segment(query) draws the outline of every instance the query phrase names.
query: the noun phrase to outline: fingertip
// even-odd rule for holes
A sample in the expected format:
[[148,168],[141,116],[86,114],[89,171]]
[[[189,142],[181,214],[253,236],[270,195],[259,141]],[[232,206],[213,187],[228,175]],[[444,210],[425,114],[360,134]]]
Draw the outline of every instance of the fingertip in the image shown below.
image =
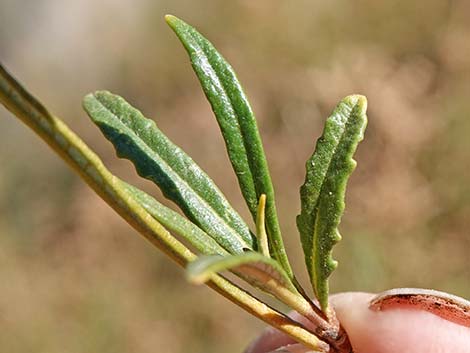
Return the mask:
[[343,293],[332,297],[332,303],[335,308],[339,319],[348,334],[356,353],[394,353],[399,352],[403,353],[420,352],[435,353],[439,352],[470,353],[470,329],[446,320],[426,311],[399,308],[385,311],[374,311],[368,308],[373,295],[366,293]]
[[[445,320],[429,312],[421,310],[396,308],[383,311],[374,311],[369,308],[370,301],[375,295],[367,293],[342,293],[331,297],[331,302],[337,314],[339,320],[348,334],[355,353],[414,353],[418,352],[435,353],[447,352],[458,353],[470,353],[470,328]],[[272,352],[282,346],[285,352],[303,353],[309,351],[294,351],[302,346],[295,346],[291,338],[274,329],[267,329],[246,351],[246,353],[259,353]],[[295,313],[291,313],[292,317],[308,326],[304,319]]]

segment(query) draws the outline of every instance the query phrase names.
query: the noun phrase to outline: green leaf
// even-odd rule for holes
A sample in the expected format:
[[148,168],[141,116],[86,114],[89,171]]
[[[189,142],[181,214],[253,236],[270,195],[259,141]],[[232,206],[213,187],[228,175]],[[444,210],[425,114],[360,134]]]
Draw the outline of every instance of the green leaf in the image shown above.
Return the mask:
[[290,267],[283,243],[275,205],[274,191],[255,117],[234,71],[212,44],[192,27],[183,21],[171,15],[166,15],[166,21],[180,39],[189,55],[193,68],[212,107],[222,132],[230,159],[241,188],[242,193],[254,220],[256,220],[258,200],[261,195],[265,194],[267,198],[266,209],[266,223],[271,254],[279,261],[288,274],[292,277],[292,271]]
[[358,144],[363,138],[364,132],[367,122],[366,112],[367,102],[365,97],[358,95],[353,95],[345,98],[340,102],[326,122],[323,134],[317,142],[315,151],[306,164],[306,176],[304,185],[300,188],[301,200],[301,212],[297,219],[297,224],[301,237],[306,263],[315,294],[323,311],[328,310],[328,278],[337,266],[337,262],[332,259],[332,248],[341,238],[337,228],[340,222],[345,205],[344,200],[347,181],[355,167],[356,163],[352,158]]
[[171,231],[181,236],[194,246],[200,253],[208,255],[215,254],[226,255],[227,251],[223,248],[212,238],[200,228],[187,219],[176,212],[158,202],[156,199],[143,191],[121,180],[122,187],[153,217],[165,227]]
[[188,264],[187,271],[188,278],[192,283],[201,284],[206,282],[216,273],[229,270],[241,276],[247,281],[255,286],[265,290],[272,291],[272,282],[275,281],[277,286],[281,286],[287,288],[292,292],[296,292],[296,290],[287,274],[283,269],[276,261],[256,252],[247,252],[243,254],[223,256],[217,255],[207,256],[203,256]]
[[187,217],[201,228],[230,253],[241,253],[246,249],[254,249],[256,242],[247,226],[207,175],[195,164],[193,160],[167,138],[157,127],[154,121],[146,118],[137,110],[120,97],[105,91],[99,91],[84,98],[84,108],[92,119],[99,127],[108,140],[112,142],[119,157],[128,158],[133,162],[139,175],[156,183],[160,188],[165,196],[175,202],[183,211]]

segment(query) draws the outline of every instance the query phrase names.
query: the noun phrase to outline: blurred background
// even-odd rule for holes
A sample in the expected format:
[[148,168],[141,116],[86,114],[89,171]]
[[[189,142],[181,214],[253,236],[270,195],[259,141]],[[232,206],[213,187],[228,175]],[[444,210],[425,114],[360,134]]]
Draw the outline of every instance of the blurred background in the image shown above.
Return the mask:
[[[105,88],[123,96],[150,117],[209,173],[243,216],[249,219],[213,116],[179,42],[162,19],[169,12],[186,20],[207,36],[234,66],[256,112],[277,193],[278,207],[291,262],[308,288],[295,222],[299,209],[298,190],[304,179],[304,165],[321,133],[323,121],[342,97],[352,93],[366,94],[369,100],[369,127],[357,154],[358,166],[349,183],[346,212],[340,229],[344,239],[334,250],[340,265],[331,280],[332,291],[380,291],[393,287],[430,287],[470,298],[470,181],[470,2],[463,0],[394,1],[380,2],[370,0],[224,1],[124,0],[118,1],[0,0],[0,59],[12,73],[98,152],[112,171],[163,199],[154,186],[138,178],[129,162],[116,159],[113,150],[81,109],[81,98],[90,91]],[[209,289],[186,284],[182,270],[141,238],[83,183],[46,145],[2,107],[0,116],[0,343],[4,352],[101,352],[125,353],[170,352],[240,352],[264,325]]]

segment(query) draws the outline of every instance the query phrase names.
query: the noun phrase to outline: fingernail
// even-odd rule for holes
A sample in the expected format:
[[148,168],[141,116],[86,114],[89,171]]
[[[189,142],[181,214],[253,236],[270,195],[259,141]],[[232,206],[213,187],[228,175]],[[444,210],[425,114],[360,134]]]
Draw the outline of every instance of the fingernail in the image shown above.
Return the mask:
[[382,311],[394,309],[411,309],[427,311],[444,319],[463,326],[470,327],[470,302],[462,298],[443,292],[427,289],[405,288],[398,288],[389,290],[381,293],[376,296],[370,301],[369,308],[375,311]]

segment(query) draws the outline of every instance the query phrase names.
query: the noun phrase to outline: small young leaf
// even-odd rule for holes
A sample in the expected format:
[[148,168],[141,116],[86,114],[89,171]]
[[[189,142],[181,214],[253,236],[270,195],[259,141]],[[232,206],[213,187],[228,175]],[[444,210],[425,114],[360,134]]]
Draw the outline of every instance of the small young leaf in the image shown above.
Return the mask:
[[243,254],[223,256],[217,255],[207,256],[203,256],[190,263],[187,268],[187,275],[189,280],[194,283],[199,284],[207,282],[211,276],[219,272],[230,270],[238,274],[247,281],[255,286],[270,291],[268,282],[274,280],[282,286],[295,293],[296,290],[287,274],[275,260],[268,258],[257,252],[247,252]]
[[167,138],[157,127],[154,121],[146,118],[137,110],[120,97],[105,91],[99,91],[84,98],[84,108],[92,119],[99,127],[107,139],[113,143],[119,157],[128,158],[133,162],[139,175],[156,183],[160,188],[166,197],[173,201],[182,209],[186,216],[200,227],[230,253],[241,253],[246,249],[255,249],[256,240],[250,232],[247,226],[207,175],[195,164],[193,160]]
[[165,19],[181,41],[189,55],[193,68],[212,107],[222,132],[230,159],[240,185],[242,193],[254,220],[256,220],[259,197],[263,194],[267,196],[266,211],[266,224],[271,254],[277,260],[292,278],[292,273],[283,243],[275,205],[274,191],[255,117],[247,99],[233,69],[208,40],[192,27],[183,21],[168,14]]
[[256,222],[256,233],[258,241],[258,249],[260,253],[267,257],[270,257],[268,237],[267,237],[265,225],[265,215],[266,199],[266,195],[262,194],[259,199],[259,203],[258,208]]
[[228,255],[227,251],[223,248],[212,238],[200,228],[187,219],[176,212],[158,202],[156,199],[143,191],[123,181],[121,181],[123,188],[154,218],[169,230],[181,236],[192,244],[200,253],[208,255],[216,254],[223,255]]
[[338,263],[332,259],[332,248],[341,238],[337,228],[344,210],[344,199],[347,180],[357,164],[352,158],[358,144],[362,140],[367,121],[366,113],[367,103],[365,96],[353,95],[345,98],[340,102],[326,122],[323,134],[317,142],[315,151],[306,164],[306,176],[304,185],[300,188],[301,198],[301,212],[297,219],[297,223],[305,256],[306,263],[315,294],[323,311],[328,310],[328,278]]

